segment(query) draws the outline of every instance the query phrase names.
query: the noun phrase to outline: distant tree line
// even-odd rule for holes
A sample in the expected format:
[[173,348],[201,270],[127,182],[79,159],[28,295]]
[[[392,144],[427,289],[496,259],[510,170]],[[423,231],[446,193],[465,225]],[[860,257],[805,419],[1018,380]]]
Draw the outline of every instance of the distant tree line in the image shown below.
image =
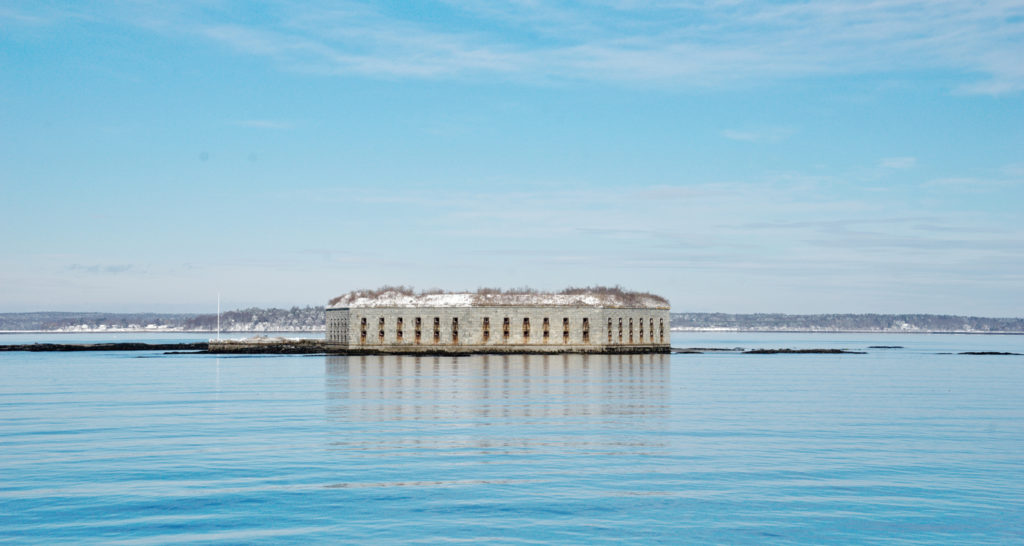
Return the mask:
[[93,329],[103,326],[110,328],[129,328],[133,326],[144,327],[148,325],[159,327],[175,327],[195,314],[127,313],[65,312],[30,312],[28,313],[0,313],[0,330],[15,331],[43,331],[64,329],[74,326],[82,326]]
[[[35,312],[31,313],[0,313],[0,331],[44,331],[122,329],[128,330],[154,328],[166,330],[213,331],[217,329],[217,314],[118,313]],[[262,331],[323,331],[325,326],[324,307],[307,306],[288,309],[268,308],[252,308],[222,312],[220,321],[221,331],[257,332]]]
[[[320,306],[315,307],[307,306],[287,309],[269,308],[252,308],[223,312],[220,318],[220,326],[222,331],[310,331],[325,330],[325,316],[324,307]],[[182,322],[182,327],[187,330],[215,330],[217,326],[217,314],[203,314],[192,317]]]

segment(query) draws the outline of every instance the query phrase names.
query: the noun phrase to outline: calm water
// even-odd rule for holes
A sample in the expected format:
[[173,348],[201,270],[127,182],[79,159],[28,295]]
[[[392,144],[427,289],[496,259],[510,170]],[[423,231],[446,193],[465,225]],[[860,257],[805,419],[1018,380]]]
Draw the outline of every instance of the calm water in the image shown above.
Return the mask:
[[742,355],[467,357],[223,357],[150,353],[0,353],[0,539],[15,542],[163,543],[184,541],[265,542],[576,542],[846,543],[850,542],[1017,543],[1024,541],[1024,357],[943,355],[935,353],[983,350],[1024,352],[1024,336],[676,334],[674,346],[866,348],[870,345],[903,345],[904,349],[870,349],[867,355]]

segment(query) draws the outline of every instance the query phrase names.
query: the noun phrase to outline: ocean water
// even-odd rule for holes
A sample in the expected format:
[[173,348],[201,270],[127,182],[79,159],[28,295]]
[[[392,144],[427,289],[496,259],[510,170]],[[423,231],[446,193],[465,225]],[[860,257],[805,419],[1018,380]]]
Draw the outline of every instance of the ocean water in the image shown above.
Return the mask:
[[[508,543],[1024,543],[1024,357],[944,354],[978,350],[1024,352],[1023,336],[977,336],[676,333],[674,347],[817,347],[867,350],[863,355],[747,355],[732,353],[625,356],[354,357],[165,355],[161,353],[0,353],[0,541],[19,543],[309,543],[481,542]],[[874,345],[901,345],[902,349],[867,349]]]

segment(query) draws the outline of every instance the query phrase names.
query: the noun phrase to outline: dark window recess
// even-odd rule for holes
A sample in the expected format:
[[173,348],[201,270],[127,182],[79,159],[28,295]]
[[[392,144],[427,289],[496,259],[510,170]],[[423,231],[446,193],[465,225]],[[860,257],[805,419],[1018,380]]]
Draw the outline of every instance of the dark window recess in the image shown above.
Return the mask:
[[608,343],[612,343],[613,339],[613,332],[612,334],[613,326],[613,322],[611,318],[608,319],[607,328],[607,341]]
[[550,335],[550,324],[549,320],[546,316],[542,322],[542,332],[543,338],[545,342],[549,339]]
[[417,344],[421,342],[422,335],[421,328],[422,322],[420,317],[415,317],[414,322],[414,340]]
[[365,317],[361,318],[360,335],[360,342],[365,344],[367,333],[367,321]]
[[400,317],[396,319],[396,340],[403,340],[403,319],[404,318]]
[[623,319],[620,317],[618,320],[618,339],[619,343],[622,343],[623,339]]
[[510,336],[510,320],[508,316],[503,319],[503,337],[505,341],[508,341]]
[[660,342],[664,344],[664,323],[663,319],[659,319],[659,332]]
[[490,333],[490,326],[489,317],[484,317],[482,326],[483,336],[483,341],[485,342],[489,341]]
[[384,329],[385,327],[385,319],[382,317],[380,317],[378,323],[378,329],[379,327],[378,335],[379,341],[383,341],[385,333]]
[[563,343],[568,343],[569,339],[569,318],[565,317],[567,318],[563,318]]
[[453,317],[452,322],[452,339],[453,343],[458,343],[458,331],[459,323],[457,317]]
[[523,321],[523,338],[527,340],[530,336],[530,325],[529,318],[524,318]]
[[440,340],[440,317],[434,317],[433,324],[433,341],[437,344]]
[[582,326],[582,337],[584,343],[589,343],[590,339],[590,329],[589,318],[584,318]]
[[654,322],[653,318],[649,318],[649,329],[650,341],[653,342],[654,340]]
[[629,320],[629,342],[633,344],[633,320],[631,317]]

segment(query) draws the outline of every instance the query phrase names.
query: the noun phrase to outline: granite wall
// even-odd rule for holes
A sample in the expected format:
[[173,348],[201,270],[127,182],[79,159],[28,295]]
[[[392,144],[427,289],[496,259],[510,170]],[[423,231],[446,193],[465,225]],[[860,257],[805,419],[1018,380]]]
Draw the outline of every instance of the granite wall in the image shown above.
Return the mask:
[[491,307],[413,307],[349,308],[327,309],[326,314],[328,347],[369,352],[435,353],[464,352],[518,353],[599,352],[667,352],[669,348],[669,310],[650,308],[606,308],[575,306],[495,306]]

